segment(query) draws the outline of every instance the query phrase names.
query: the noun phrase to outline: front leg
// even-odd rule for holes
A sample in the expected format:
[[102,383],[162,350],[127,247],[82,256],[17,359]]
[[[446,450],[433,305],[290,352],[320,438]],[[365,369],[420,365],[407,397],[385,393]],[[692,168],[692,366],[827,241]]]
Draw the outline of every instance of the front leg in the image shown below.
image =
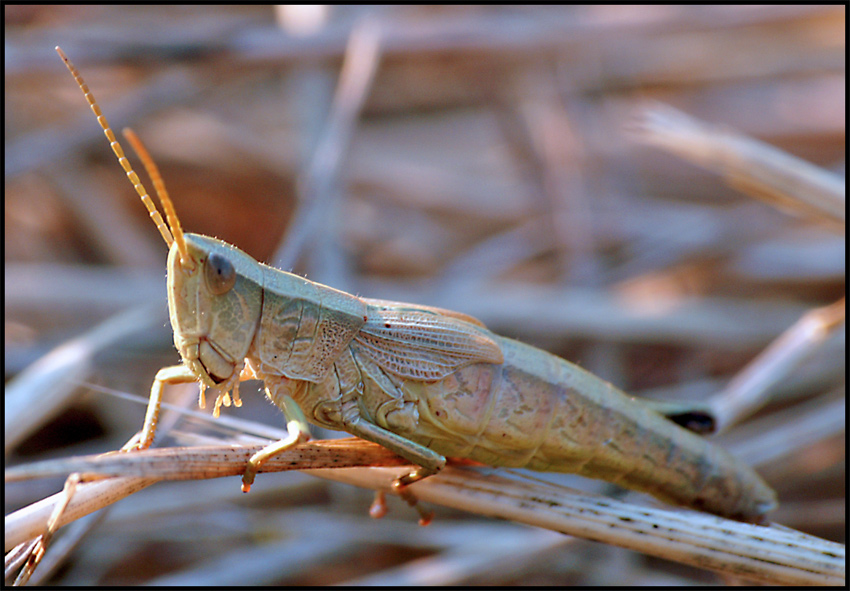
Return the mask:
[[160,408],[165,384],[172,384],[191,383],[198,380],[197,376],[185,365],[178,365],[163,368],[158,371],[152,385],[149,401],[139,442],[135,447],[141,450],[148,449],[153,443],[159,418]]

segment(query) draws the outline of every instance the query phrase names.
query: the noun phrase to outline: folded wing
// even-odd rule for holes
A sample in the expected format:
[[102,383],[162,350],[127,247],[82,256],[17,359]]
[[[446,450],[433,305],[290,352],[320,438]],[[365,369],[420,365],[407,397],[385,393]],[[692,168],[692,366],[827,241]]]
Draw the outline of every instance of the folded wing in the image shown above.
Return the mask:
[[504,359],[501,349],[491,333],[480,325],[466,320],[467,316],[459,314],[446,315],[438,308],[417,307],[376,300],[366,300],[370,303],[366,322],[360,329],[352,341],[357,351],[366,355],[383,369],[400,377],[428,381],[440,380],[458,369],[473,363],[501,363]]

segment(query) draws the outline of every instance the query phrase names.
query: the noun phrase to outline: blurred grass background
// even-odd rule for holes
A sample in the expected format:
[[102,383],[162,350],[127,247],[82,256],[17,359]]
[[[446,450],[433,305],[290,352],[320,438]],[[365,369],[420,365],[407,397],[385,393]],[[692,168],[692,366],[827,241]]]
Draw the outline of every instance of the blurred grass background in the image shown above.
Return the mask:
[[[331,8],[34,6],[5,5],[5,372],[7,381],[49,351],[127,307],[151,304],[150,318],[63,379],[72,381],[68,400],[7,450],[7,463],[119,448],[142,423],[143,407],[99,392],[93,384],[146,397],[156,368],[178,362],[167,323],[164,277],[165,247],[118,166],[82,96],[52,48],[60,44],[80,70],[115,130],[131,125],[146,143],[162,172],[185,230],[230,241],[261,261],[283,260],[284,268],[358,295],[442,306],[475,315],[495,331],[547,349],[596,373],[632,394],[699,401],[714,393],[807,310],[832,303],[845,293],[845,231],[814,217],[789,214],[728,187],[720,177],[634,139],[625,130],[650,100],[667,103],[693,116],[742,132],[843,176],[845,153],[845,6],[673,7],[336,7]],[[261,475],[254,493],[242,498],[235,480],[159,484],[117,505],[50,580],[57,584],[218,583],[226,566],[243,583],[619,584],[714,583],[715,575],[606,546],[536,533],[530,528],[438,510],[436,523],[424,529],[400,502],[385,522],[368,519],[369,492],[296,474]],[[780,494],[777,522],[843,543],[845,532],[845,430],[812,426],[798,439],[793,423],[779,421],[776,436],[788,452],[760,470]],[[758,421],[832,404],[844,396],[844,328],[777,386]],[[349,37],[366,19],[379,24],[380,42],[373,78],[363,77],[362,105],[347,97],[348,120],[329,118]],[[37,481],[6,487],[6,512],[58,490],[61,481]],[[234,412],[281,426],[278,411],[246,391],[246,408]],[[513,537],[528,550],[514,556],[487,545],[486,540]],[[286,251],[287,240],[300,230],[303,248]],[[332,164],[317,168],[317,149]]]

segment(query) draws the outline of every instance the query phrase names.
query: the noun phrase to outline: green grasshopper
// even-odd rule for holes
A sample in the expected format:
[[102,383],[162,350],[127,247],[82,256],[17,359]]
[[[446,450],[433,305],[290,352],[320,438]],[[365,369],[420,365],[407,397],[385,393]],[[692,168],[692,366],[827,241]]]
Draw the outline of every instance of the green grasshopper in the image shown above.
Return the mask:
[[287,416],[288,436],[253,455],[243,475],[243,490],[248,491],[263,461],[309,438],[309,423],[344,431],[384,446],[418,466],[394,482],[397,490],[443,469],[448,455],[493,465],[575,473],[651,494],[662,501],[756,523],[777,505],[775,492],[748,466],[582,368],[529,345],[494,334],[472,316],[435,307],[357,297],[257,262],[243,251],[220,240],[196,234],[184,234],[160,176],[149,155],[133,135],[127,135],[151,175],[167,220],[166,224],[127,159],[80,74],[60,49],[56,48],[89,103],[120,162],[169,247],[167,288],[170,319],[182,364],[161,369],[155,376],[139,448],[147,448],[153,441],[164,384],[200,382],[202,409],[206,388],[215,395],[214,416],[222,405],[239,404],[238,385],[246,379],[262,379],[267,397]]

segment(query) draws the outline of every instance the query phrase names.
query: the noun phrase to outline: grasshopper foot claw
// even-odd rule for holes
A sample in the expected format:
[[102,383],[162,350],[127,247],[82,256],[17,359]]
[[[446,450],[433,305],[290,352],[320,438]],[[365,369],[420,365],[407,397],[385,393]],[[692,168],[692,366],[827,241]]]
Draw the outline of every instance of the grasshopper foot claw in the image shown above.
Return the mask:
[[249,464],[245,471],[242,478],[242,482],[241,489],[244,494],[249,492],[256,477],[257,469],[253,464]]
[[385,494],[383,491],[377,491],[369,510],[370,517],[377,519],[382,518],[386,515],[388,511]]
[[420,505],[417,497],[407,488],[410,483],[418,481],[425,477],[417,471],[396,479],[392,484],[393,490],[411,507],[416,510],[419,515],[419,526],[427,526],[434,519],[434,513],[425,509]]

